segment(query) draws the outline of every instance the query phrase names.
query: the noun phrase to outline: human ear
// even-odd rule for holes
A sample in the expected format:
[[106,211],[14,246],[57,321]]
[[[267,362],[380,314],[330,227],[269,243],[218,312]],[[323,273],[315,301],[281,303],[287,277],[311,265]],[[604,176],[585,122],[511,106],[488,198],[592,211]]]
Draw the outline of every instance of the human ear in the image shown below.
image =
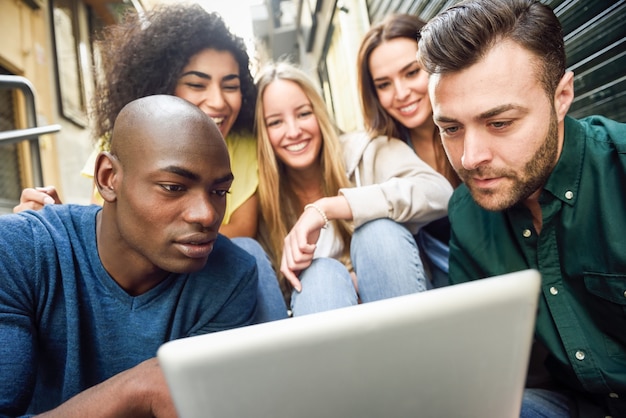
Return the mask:
[[121,172],[121,167],[119,162],[115,156],[108,152],[101,152],[96,159],[94,177],[94,181],[100,194],[105,201],[110,203],[116,201],[116,188],[118,177]]
[[570,107],[574,97],[573,76],[574,76],[573,72],[569,71],[564,74],[556,88],[554,100],[554,105],[558,120],[560,122],[564,119]]

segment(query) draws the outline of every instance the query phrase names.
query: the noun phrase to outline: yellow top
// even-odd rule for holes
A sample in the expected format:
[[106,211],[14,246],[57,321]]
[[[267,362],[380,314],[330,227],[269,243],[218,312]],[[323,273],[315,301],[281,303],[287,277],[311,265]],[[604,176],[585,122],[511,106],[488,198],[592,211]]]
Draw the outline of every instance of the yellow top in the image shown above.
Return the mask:
[[257,190],[259,181],[258,174],[257,143],[253,135],[250,134],[245,136],[235,134],[231,134],[226,138],[226,142],[231,161],[231,169],[234,175],[234,180],[232,184],[231,191],[227,196],[227,204],[223,224],[229,224],[232,213],[253,195]]
[[[258,163],[257,156],[256,139],[251,135],[242,136],[234,133],[226,138],[226,142],[231,161],[231,169],[234,175],[234,180],[232,184],[231,191],[227,196],[227,201],[225,214],[222,224],[229,224],[232,213],[256,192],[258,185]],[[106,150],[108,146],[108,141],[99,140],[81,171],[82,175],[93,179],[96,158],[101,150]],[[99,194],[97,188],[94,187],[94,201],[103,204],[103,199]]]

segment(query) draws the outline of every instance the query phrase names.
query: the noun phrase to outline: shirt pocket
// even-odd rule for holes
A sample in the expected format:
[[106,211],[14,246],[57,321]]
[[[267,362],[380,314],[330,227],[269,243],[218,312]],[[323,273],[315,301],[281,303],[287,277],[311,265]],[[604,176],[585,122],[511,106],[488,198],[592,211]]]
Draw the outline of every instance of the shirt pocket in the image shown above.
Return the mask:
[[585,287],[589,293],[586,299],[586,305],[592,318],[597,326],[611,338],[604,338],[609,355],[622,357],[626,356],[626,275],[586,272],[584,275],[584,281]]

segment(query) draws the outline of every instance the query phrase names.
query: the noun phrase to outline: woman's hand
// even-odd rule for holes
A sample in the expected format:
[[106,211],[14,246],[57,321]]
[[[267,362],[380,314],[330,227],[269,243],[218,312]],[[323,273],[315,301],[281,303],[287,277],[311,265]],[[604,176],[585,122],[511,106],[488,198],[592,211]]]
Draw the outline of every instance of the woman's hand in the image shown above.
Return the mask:
[[310,207],[303,212],[294,226],[285,238],[280,270],[285,277],[298,292],[301,291],[301,284],[297,276],[299,272],[308,267],[312,262],[316,246],[315,244],[319,237],[321,229],[326,225],[326,221],[316,209]]
[[45,205],[52,204],[58,204],[62,203],[54,186],[45,186],[47,187],[27,188],[22,191],[20,198],[20,204],[13,208],[13,212],[16,213],[29,209],[36,210],[42,209]]
[[301,284],[297,275],[311,264],[313,259],[317,241],[320,235],[321,229],[325,227],[330,220],[352,220],[352,211],[348,202],[343,195],[322,198],[306,206],[296,223],[285,238],[280,270],[296,291],[301,292]]

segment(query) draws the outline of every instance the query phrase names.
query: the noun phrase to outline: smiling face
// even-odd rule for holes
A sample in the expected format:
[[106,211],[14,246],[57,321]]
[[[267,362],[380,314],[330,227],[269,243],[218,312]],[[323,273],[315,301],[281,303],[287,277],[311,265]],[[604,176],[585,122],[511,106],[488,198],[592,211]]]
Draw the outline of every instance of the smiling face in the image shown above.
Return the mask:
[[276,79],[265,88],[262,98],[263,110],[263,117],[271,145],[277,158],[285,164],[288,168],[296,170],[305,170],[318,165],[322,144],[322,137],[320,128],[311,103],[302,88],[296,82],[280,79]]
[[540,67],[535,56],[512,41],[506,40],[498,43],[477,63],[462,71],[447,74],[431,76],[430,92],[433,105],[435,123],[439,126],[444,147],[453,166],[467,186],[476,202],[487,210],[502,210],[527,199],[536,199],[555,165],[561,150],[563,138],[563,120],[573,97],[570,74],[564,75],[553,98],[547,95],[537,73]]
[[227,136],[236,120],[242,105],[242,97],[240,77],[238,63],[231,52],[212,49],[206,49],[191,57],[184,69],[173,94],[182,98],[199,107],[203,112],[211,117],[218,126],[223,136]]
[[401,124],[410,129],[422,126],[425,122],[431,124],[432,107],[428,96],[428,74],[422,70],[416,59],[416,54],[418,46],[416,40],[405,38],[395,38],[384,42],[372,51],[369,60],[369,68],[380,104],[388,114]]
[[162,98],[166,105],[172,107],[168,100],[176,100],[174,111],[161,108],[150,114],[130,117],[120,114],[113,135],[111,157],[101,154],[97,162],[97,181],[105,202],[103,214],[102,240],[99,234],[99,251],[106,269],[123,287],[130,286],[125,277],[134,274],[140,278],[161,272],[185,273],[199,270],[204,266],[216,240],[225,209],[227,194],[233,179],[227,150],[223,139],[214,124],[194,107],[172,96],[150,96]]

